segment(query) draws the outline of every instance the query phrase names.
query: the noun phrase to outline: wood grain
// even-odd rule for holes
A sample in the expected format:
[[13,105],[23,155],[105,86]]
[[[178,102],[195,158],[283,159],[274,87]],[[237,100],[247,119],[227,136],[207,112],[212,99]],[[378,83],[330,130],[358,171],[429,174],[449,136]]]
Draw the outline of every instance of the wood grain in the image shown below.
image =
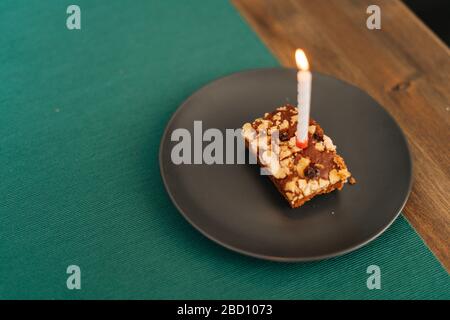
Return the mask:
[[[449,238],[450,234],[450,203],[449,199],[450,181],[450,89],[450,56],[448,47],[420,21],[401,1],[393,0],[233,0],[234,4],[264,42],[284,66],[294,67],[294,52],[297,47],[304,48],[314,70],[340,78],[365,90],[388,110],[405,132],[413,154],[414,170],[414,182],[412,192],[403,213],[449,272],[450,268]],[[367,8],[371,3],[381,7],[381,30],[369,30],[366,26]]]

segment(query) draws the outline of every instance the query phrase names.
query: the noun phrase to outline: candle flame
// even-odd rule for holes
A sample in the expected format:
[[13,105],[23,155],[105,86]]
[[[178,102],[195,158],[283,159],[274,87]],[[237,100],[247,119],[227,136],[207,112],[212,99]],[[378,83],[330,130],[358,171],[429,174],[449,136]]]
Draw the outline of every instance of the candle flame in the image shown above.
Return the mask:
[[295,57],[297,66],[299,70],[305,71],[309,70],[309,63],[303,50],[299,49],[297,49],[295,53]]

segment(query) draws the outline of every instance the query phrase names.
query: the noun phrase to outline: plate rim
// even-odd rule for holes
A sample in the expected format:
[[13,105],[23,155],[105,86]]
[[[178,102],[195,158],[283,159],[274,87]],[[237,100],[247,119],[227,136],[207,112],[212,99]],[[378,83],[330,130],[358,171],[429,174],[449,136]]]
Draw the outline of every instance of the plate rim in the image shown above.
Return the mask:
[[408,187],[404,199],[396,213],[384,227],[379,230],[371,237],[360,243],[332,253],[319,255],[314,255],[302,257],[284,257],[261,254],[241,249],[232,245],[226,243],[214,237],[194,223],[177,202],[169,188],[165,175],[163,173],[163,145],[169,133],[169,128],[181,110],[185,108],[192,98],[208,87],[227,78],[241,74],[260,71],[283,70],[297,70],[293,68],[279,67],[270,67],[266,68],[253,68],[231,73],[214,79],[208,82],[196,90],[179,105],[168,121],[164,129],[160,142],[158,154],[158,158],[160,173],[166,191],[173,204],[186,221],[204,236],[215,243],[228,249],[243,255],[268,261],[296,263],[297,262],[309,262],[329,259],[341,256],[359,249],[373,241],[386,231],[400,215],[408,200],[412,189],[414,173],[414,165],[411,150],[406,136],[402,129],[393,116],[374,98],[369,93],[354,85],[348,82],[331,75],[313,71],[313,74],[329,77],[352,87],[364,93],[374,100],[381,109],[393,122],[397,128],[406,147],[409,168],[408,177]]

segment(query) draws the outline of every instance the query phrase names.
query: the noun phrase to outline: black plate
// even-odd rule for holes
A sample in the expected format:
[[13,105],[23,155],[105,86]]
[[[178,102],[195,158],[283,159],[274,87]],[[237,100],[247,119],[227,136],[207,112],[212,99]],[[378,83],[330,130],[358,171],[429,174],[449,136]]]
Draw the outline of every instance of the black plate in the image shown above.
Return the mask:
[[267,177],[261,175],[257,165],[174,165],[171,160],[171,151],[176,142],[170,141],[172,130],[184,127],[193,133],[193,120],[203,120],[203,129],[217,128],[224,132],[226,128],[237,128],[287,102],[296,105],[296,70],[276,68],[241,72],[216,80],[199,90],[183,103],[170,120],[164,133],[160,149],[160,169],[165,186],[173,202],[186,219],[205,236],[230,249],[259,258],[282,261],[304,261],[321,259],[336,256],[357,249],[380,235],[396,219],[405,203],[411,188],[412,163],[406,140],[400,128],[387,112],[366,93],[351,85],[331,77],[313,73],[311,116],[317,120],[338,147],[338,153],[343,156],[350,170],[357,180],[357,184],[352,186],[346,185],[342,191],[319,196],[298,209],[291,209]]

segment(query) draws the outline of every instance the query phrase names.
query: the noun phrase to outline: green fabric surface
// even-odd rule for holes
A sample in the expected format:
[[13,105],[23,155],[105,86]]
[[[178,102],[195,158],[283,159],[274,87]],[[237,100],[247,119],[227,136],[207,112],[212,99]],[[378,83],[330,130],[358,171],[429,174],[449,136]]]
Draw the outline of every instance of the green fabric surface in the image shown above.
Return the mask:
[[[81,7],[82,29],[70,31],[66,27],[66,9],[73,1],[1,0],[0,5],[0,66],[0,298],[82,298],[200,298],[309,299],[450,298],[449,275],[402,216],[379,238],[363,248],[339,258],[311,263],[278,263],[259,260],[229,251],[206,239],[185,221],[172,204],[162,184],[157,158],[160,139],[166,123],[182,101],[204,84],[221,76],[246,69],[279,65],[228,1],[171,1],[79,0],[74,2]],[[72,263],[81,267],[82,290],[66,289],[66,267]],[[366,268],[373,264],[381,267],[382,290],[368,290]]]

